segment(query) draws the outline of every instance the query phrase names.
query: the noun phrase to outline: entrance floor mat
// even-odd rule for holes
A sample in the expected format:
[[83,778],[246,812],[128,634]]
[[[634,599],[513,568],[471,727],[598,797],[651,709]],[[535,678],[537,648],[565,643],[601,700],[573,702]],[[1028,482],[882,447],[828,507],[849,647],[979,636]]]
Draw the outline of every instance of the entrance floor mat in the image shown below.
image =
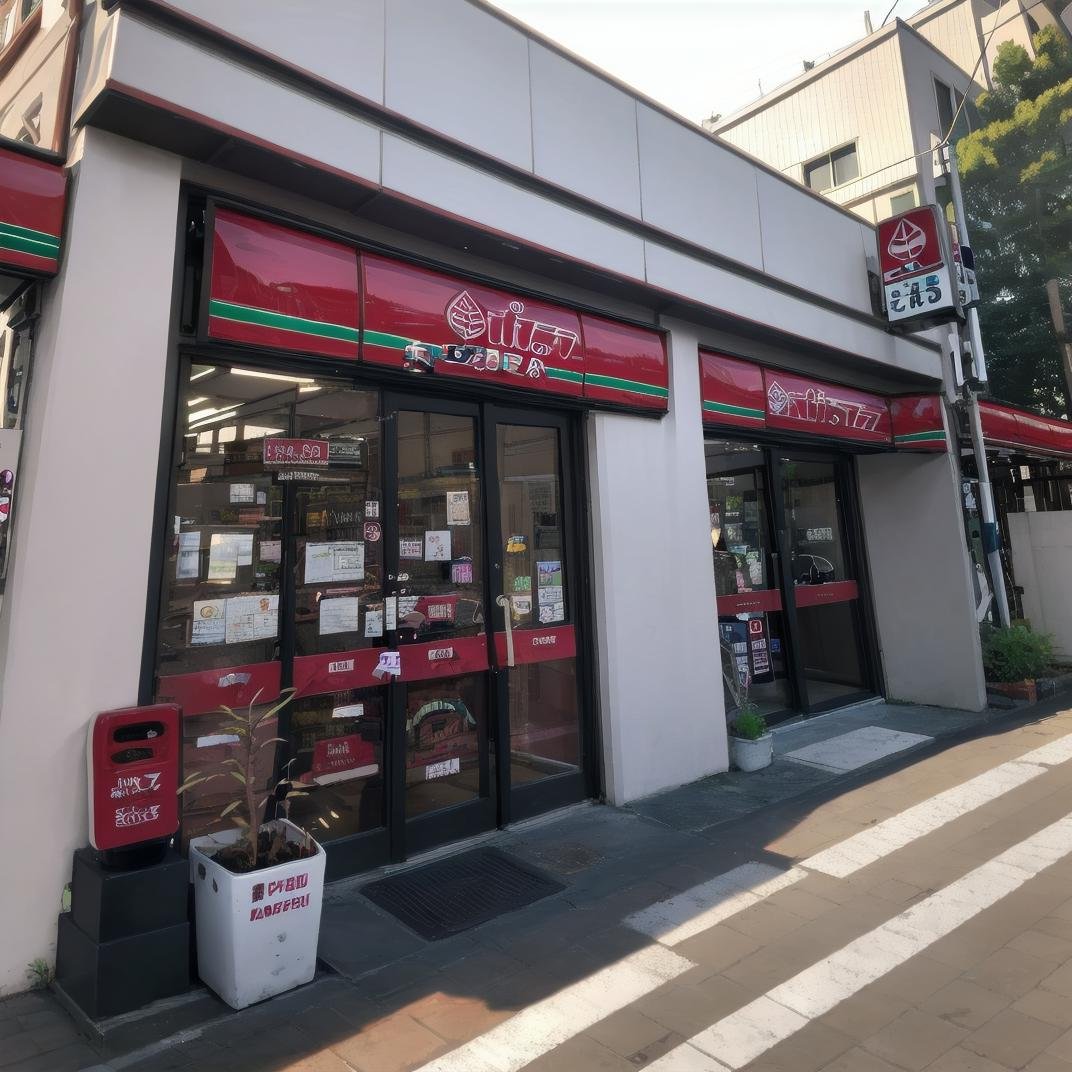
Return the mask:
[[371,901],[427,940],[434,941],[459,933],[516,910],[562,890],[564,886],[511,856],[495,848],[481,848],[366,885],[361,892]]
[[931,741],[932,737],[874,726],[868,726],[803,747],[793,751],[783,753],[784,758],[806,763],[829,771],[844,772],[853,770],[908,748]]

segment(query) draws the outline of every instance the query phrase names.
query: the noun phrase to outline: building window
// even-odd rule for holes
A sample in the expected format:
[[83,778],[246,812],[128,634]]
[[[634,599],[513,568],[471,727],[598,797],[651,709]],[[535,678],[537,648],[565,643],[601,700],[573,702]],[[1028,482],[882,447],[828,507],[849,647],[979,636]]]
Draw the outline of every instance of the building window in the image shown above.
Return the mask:
[[966,101],[963,93],[956,89],[951,89],[947,84],[936,78],[934,82],[940,137],[945,138],[951,135],[950,141],[954,143],[969,133],[973,127],[973,113],[977,114],[974,107],[970,101]]
[[914,189],[891,197],[890,202],[891,215],[897,215],[910,210],[916,206],[916,197]]
[[835,150],[805,164],[803,170],[805,184],[814,191],[822,192],[844,184],[859,177],[860,172],[856,145],[854,143]]
[[41,5],[41,0],[21,0],[21,21],[27,18]]

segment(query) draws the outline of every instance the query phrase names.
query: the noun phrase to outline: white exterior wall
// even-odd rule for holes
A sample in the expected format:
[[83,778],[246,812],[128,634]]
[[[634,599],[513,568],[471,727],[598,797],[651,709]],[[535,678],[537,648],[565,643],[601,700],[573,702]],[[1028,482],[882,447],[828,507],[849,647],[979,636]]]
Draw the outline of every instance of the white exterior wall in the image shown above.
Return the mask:
[[949,455],[880,454],[857,458],[858,482],[875,614],[887,694],[892,699],[980,711],[986,704],[979,635],[975,618],[972,576],[959,500],[959,487],[953,458]]
[[5,853],[18,863],[18,880],[0,883],[0,917],[3,921],[0,994],[25,987],[24,967],[36,957],[52,958],[62,888],[70,880],[72,851],[88,842],[85,751],[88,722],[96,712],[136,702],[144,626],[174,264],[180,167],[177,159],[91,129],[75,172],[62,271],[49,290],[36,353],[19,477],[23,491],[16,514],[15,548],[3,607],[0,718],[0,813],[9,817],[4,836]]
[[[946,0],[932,5],[908,20],[910,25],[939,51],[965,72],[974,72],[985,38],[985,30],[981,32],[980,22],[995,11],[996,5],[987,0]],[[989,63],[985,58],[977,76],[977,89],[985,89],[989,84]]]
[[696,333],[685,324],[670,324],[671,395],[669,415],[658,423],[596,412],[588,422],[595,618],[607,797],[618,804],[728,768],[727,742],[711,548]]
[[1014,577],[1024,591],[1023,602],[1024,615],[1035,631],[1054,635],[1056,655],[1064,661],[1072,660],[1072,511],[1009,513],[1008,518]]

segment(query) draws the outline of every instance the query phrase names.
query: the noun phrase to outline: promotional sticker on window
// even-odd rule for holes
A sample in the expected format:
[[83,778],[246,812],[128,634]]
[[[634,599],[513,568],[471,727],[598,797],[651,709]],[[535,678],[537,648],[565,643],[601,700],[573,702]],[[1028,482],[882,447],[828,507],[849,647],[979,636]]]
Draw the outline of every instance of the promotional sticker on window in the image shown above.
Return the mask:
[[216,600],[195,601],[193,605],[193,617],[190,644],[198,646],[203,645],[221,644],[225,642],[226,600]]
[[431,530],[425,532],[425,561],[451,561],[451,531],[447,530]]
[[400,559],[411,560],[421,560],[423,557],[423,540],[419,538],[404,538],[399,540],[399,555]]
[[328,543],[307,543],[306,548],[304,584],[309,584],[364,580],[364,544],[357,541],[343,541]]
[[561,587],[562,583],[562,570],[561,561],[555,560],[537,562],[538,587],[554,586]]
[[460,559],[452,564],[451,569],[451,582],[454,584],[471,584],[473,581],[473,562],[469,559]]
[[459,526],[471,524],[469,497],[469,492],[466,490],[446,492],[447,519],[448,526]]

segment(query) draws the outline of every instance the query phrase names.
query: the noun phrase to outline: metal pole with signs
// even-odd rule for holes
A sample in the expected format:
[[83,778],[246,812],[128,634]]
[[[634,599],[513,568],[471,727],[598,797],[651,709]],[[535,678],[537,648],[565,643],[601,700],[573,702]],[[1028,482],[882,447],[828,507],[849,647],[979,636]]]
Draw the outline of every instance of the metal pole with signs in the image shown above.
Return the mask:
[[[966,407],[979,483],[979,499],[984,547],[990,569],[999,621],[1003,627],[1008,627],[1011,621],[1000,551],[1000,540],[982,426],[978,387],[986,385],[988,379],[975,289],[974,299],[967,309],[967,342],[972,362],[972,377],[965,377]],[[949,174],[953,208],[961,247],[971,250],[955,148],[947,143],[943,154]]]

